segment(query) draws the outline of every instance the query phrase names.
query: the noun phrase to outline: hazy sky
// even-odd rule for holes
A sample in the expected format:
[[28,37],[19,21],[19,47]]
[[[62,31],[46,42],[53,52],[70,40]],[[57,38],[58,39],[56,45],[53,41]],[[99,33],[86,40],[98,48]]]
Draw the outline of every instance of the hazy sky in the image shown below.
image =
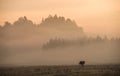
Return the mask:
[[83,27],[85,32],[86,32],[90,35],[99,34],[101,35],[116,36],[114,37],[119,36],[120,38],[120,0],[0,0],[0,25],[3,25],[5,21],[8,21],[13,23],[16,20],[20,17],[22,16],[26,16],[33,21],[35,22],[33,23],[40,23],[42,17],[46,17],[50,14],[52,15],[56,14],[60,16],[64,16],[68,18],[74,19],[77,23],[78,25]]

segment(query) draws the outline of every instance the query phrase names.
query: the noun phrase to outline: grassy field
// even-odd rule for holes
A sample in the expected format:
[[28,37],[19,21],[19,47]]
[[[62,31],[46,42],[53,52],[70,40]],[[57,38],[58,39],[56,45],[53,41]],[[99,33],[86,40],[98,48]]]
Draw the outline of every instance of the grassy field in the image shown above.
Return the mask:
[[79,65],[72,65],[66,66],[60,65],[62,66],[34,66],[18,67],[0,67],[0,76],[120,76],[120,65],[86,65],[83,67]]

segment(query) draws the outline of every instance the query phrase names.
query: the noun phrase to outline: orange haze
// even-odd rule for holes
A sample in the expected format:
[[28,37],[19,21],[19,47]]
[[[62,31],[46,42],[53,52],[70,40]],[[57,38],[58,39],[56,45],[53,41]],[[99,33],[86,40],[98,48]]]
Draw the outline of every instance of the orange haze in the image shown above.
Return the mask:
[[5,21],[8,21],[12,23],[20,17],[22,16],[26,16],[37,24],[41,22],[42,17],[46,17],[50,14],[54,15],[55,14],[62,16],[68,17],[75,20],[77,22],[78,26],[82,26],[87,34],[91,36],[96,35],[98,34],[103,36],[106,35],[110,37],[120,37],[120,4],[120,0],[0,0],[0,25],[3,25]]

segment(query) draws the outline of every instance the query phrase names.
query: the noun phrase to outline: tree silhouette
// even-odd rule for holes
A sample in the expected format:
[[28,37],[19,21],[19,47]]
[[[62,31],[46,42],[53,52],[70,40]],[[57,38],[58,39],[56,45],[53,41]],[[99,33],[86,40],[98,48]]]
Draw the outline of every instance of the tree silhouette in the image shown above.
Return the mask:
[[10,27],[11,25],[11,23],[7,21],[4,23],[4,27]]

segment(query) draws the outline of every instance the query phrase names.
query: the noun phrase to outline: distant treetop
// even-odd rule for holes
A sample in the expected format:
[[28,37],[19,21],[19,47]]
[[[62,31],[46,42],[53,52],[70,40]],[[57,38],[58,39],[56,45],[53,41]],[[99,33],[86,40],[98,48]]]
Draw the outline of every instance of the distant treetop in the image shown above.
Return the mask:
[[77,26],[76,22],[74,20],[68,19],[70,18],[65,19],[65,17],[61,16],[53,15],[55,16],[49,15],[48,17],[44,19],[43,17],[41,24],[42,25],[73,25]]

